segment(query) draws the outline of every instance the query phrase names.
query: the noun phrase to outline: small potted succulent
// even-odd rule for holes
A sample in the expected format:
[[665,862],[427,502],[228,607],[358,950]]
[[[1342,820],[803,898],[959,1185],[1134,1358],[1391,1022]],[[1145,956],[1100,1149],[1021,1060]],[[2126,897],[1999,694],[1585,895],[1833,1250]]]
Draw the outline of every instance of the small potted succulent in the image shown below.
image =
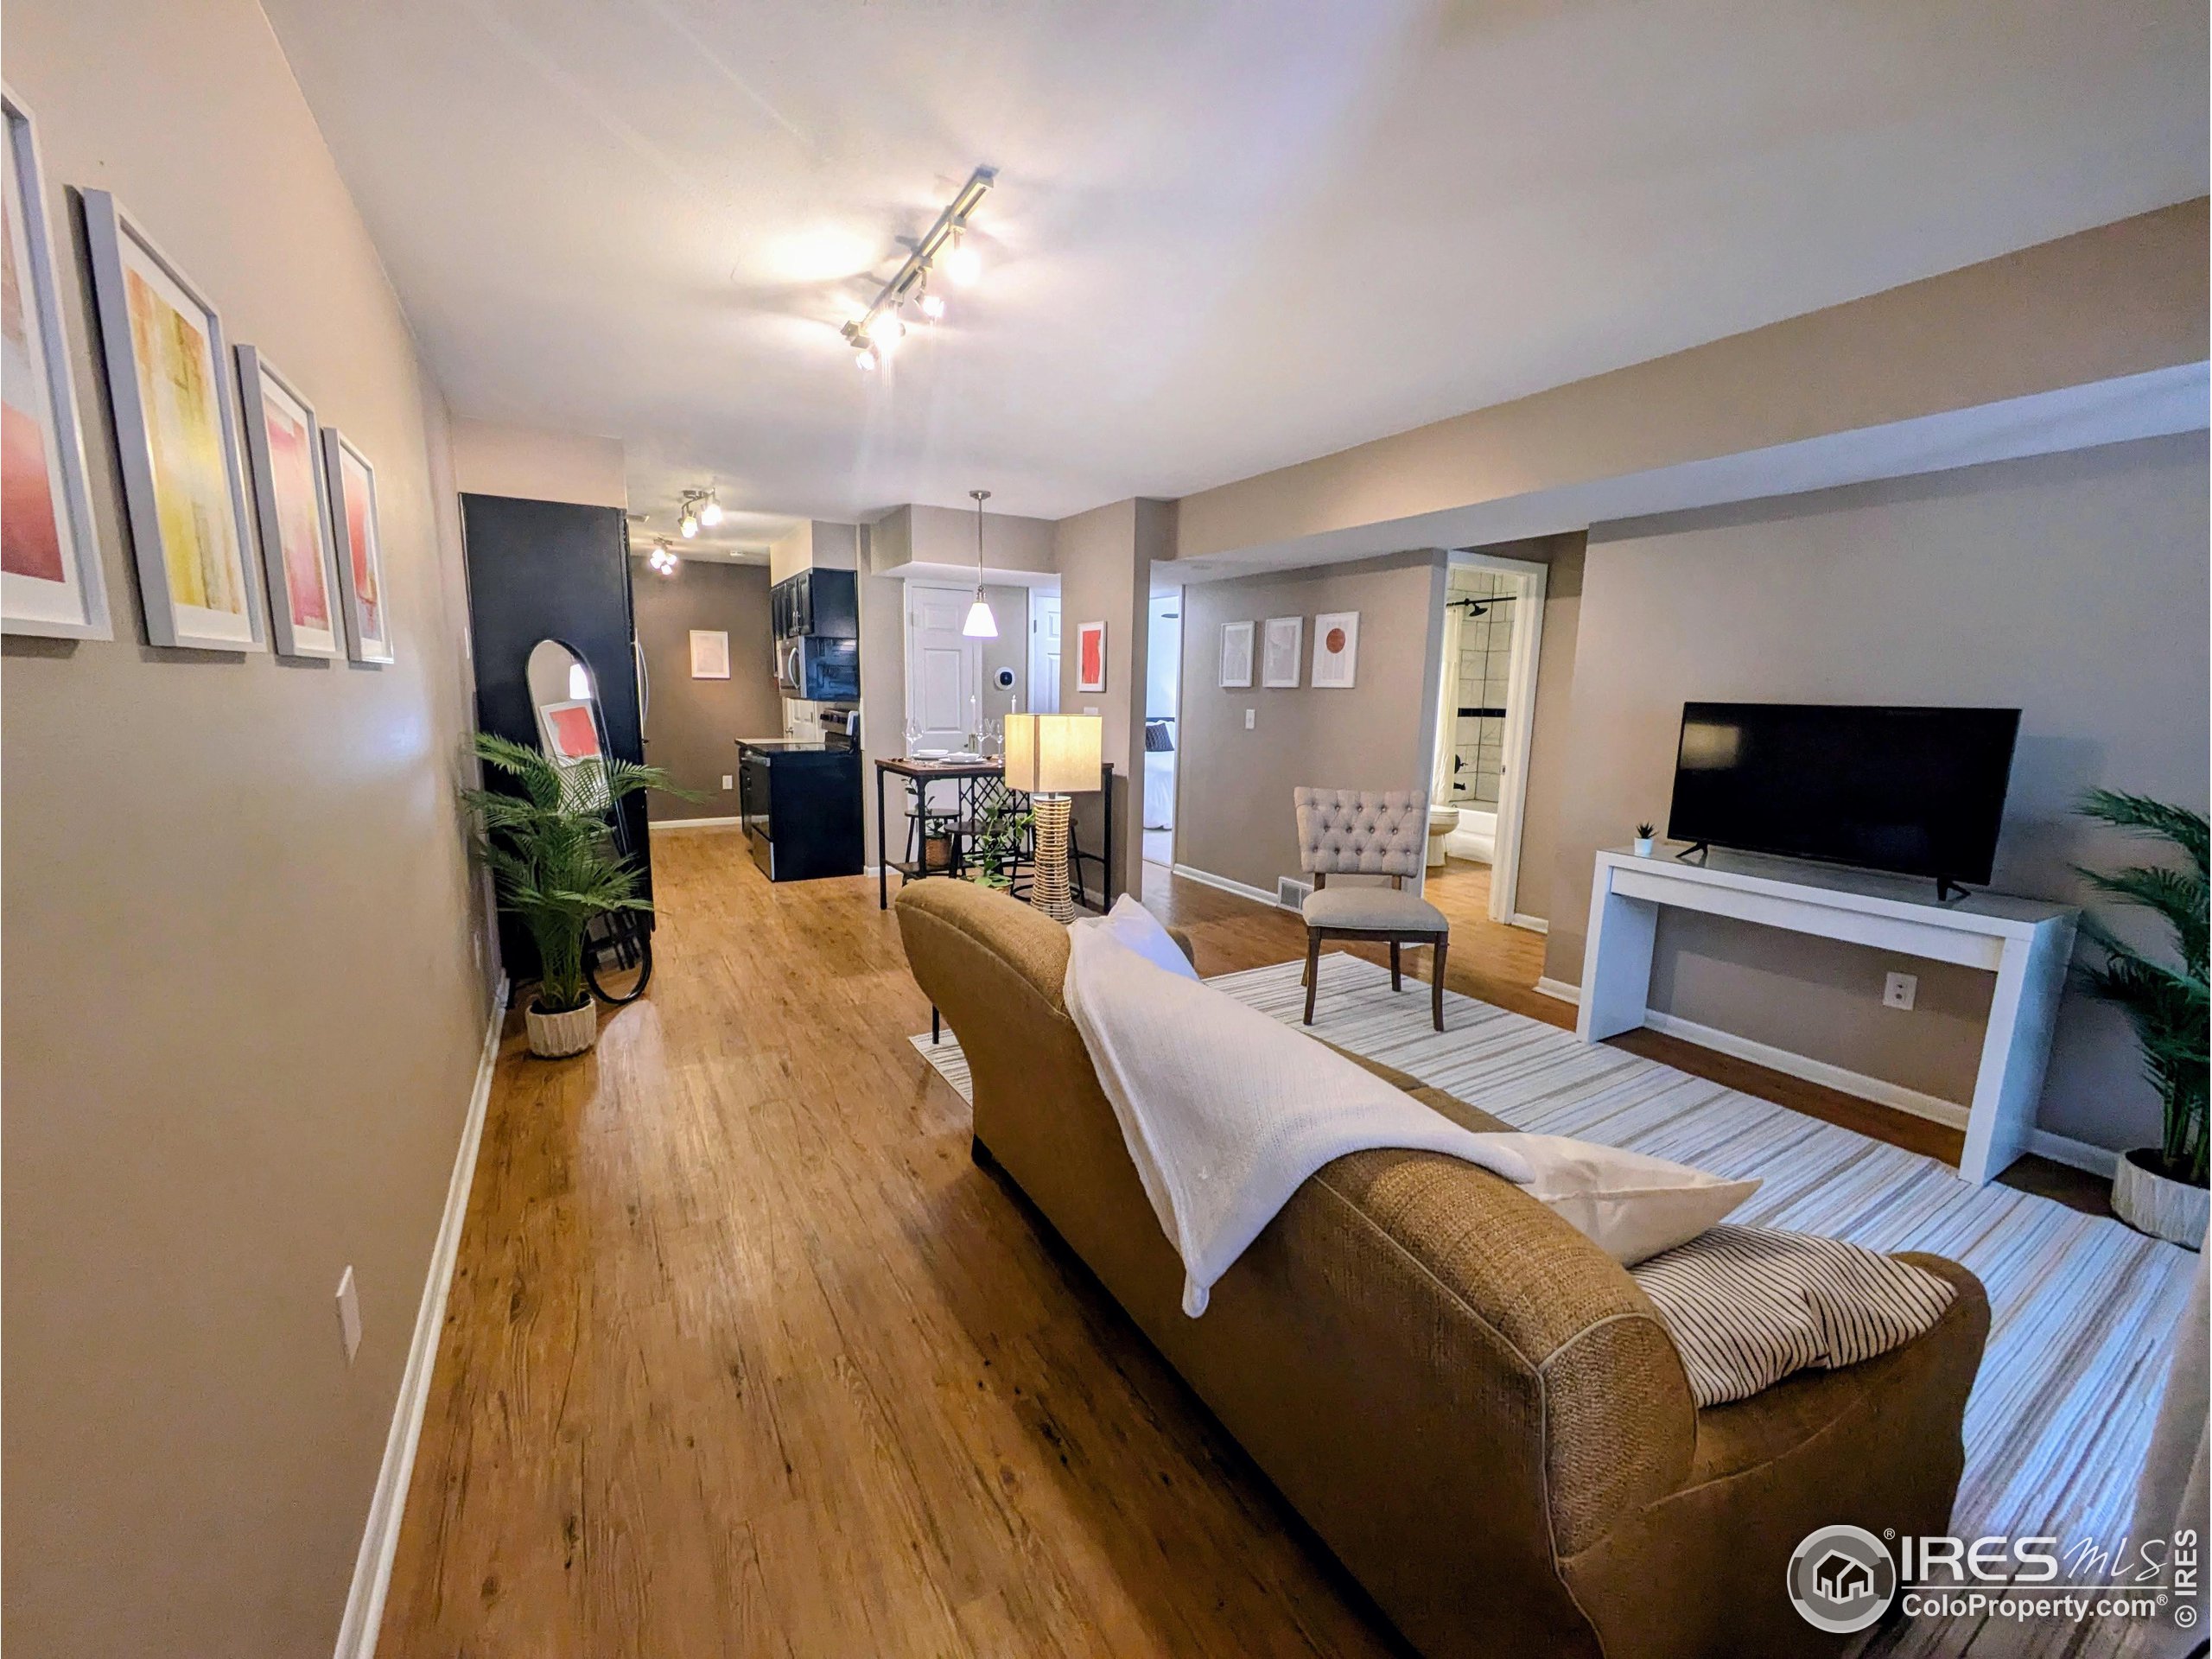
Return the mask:
[[2160,1146],[2126,1152],[2116,1166],[2111,1203],[2119,1217],[2141,1230],[2196,1249],[2202,1246],[2212,1211],[2212,1190],[2208,1190],[2208,1067],[2212,1065],[2212,1001],[2208,1001],[2208,822],[2202,814],[2139,796],[2099,789],[2083,798],[2080,810],[2106,824],[2165,841],[2184,855],[2183,863],[2127,867],[2113,873],[2079,871],[2097,892],[2152,912],[2165,925],[2170,951],[2146,952],[2125,941],[2094,918],[2085,918],[2081,931],[2102,959],[2084,968],[2082,978],[2089,994],[2121,1009],[2134,1027],[2145,1074],[2160,1098],[2163,1121]]
[[1646,858],[1652,856],[1656,830],[1652,823],[1640,823],[1637,827],[1633,849],[1636,856]]
[[597,1038],[597,1012],[586,980],[583,957],[586,929],[597,918],[620,911],[650,912],[651,902],[637,894],[639,871],[614,848],[606,815],[617,801],[645,788],[671,789],[663,771],[620,760],[593,763],[595,775],[588,787],[535,747],[480,731],[474,737],[474,752],[483,763],[518,780],[520,794],[490,789],[464,789],[461,798],[478,817],[475,852],[492,872],[500,907],[521,919],[537,950],[541,978],[525,1012],[531,1052],[543,1058],[563,1058],[590,1049]]

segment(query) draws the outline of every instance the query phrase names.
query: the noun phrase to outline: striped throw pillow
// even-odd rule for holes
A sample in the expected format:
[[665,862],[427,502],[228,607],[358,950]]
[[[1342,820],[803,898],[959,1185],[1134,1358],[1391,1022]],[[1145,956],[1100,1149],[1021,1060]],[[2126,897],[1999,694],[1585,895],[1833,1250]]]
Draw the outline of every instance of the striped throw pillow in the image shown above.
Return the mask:
[[1901,1345],[1930,1329],[1953,1300],[1954,1287],[1923,1268],[1842,1241],[1740,1225],[1721,1224],[1630,1269],[1631,1275],[1655,1303],[1683,1361],[1695,1402],[1700,1408],[1745,1399],[1802,1369],[1850,1366]]

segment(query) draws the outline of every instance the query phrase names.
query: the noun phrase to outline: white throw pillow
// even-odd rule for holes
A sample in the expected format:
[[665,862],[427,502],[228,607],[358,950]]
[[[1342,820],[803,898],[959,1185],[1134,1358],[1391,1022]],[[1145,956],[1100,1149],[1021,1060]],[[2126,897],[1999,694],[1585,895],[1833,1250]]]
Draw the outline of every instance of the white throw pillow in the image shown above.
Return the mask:
[[1520,1134],[1511,1144],[1535,1169],[1536,1178],[1525,1188],[1626,1268],[1697,1236],[1735,1210],[1758,1189],[1759,1180],[1731,1180],[1661,1159],[1568,1137]]
[[1196,981],[1198,977],[1194,968],[1161,923],[1129,894],[1124,893],[1103,918],[1084,918],[1073,925],[1103,927],[1119,943],[1155,965]]

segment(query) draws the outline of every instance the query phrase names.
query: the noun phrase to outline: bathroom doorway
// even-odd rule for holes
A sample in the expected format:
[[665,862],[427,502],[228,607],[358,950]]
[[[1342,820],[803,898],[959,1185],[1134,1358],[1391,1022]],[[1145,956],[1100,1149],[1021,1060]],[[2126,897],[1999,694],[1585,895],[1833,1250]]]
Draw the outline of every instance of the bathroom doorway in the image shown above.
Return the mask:
[[1463,901],[1447,909],[1478,909],[1494,921],[1541,926],[1516,906],[1521,835],[1532,734],[1547,567],[1540,563],[1478,552],[1455,551],[1451,556],[1442,623],[1440,690],[1432,801],[1458,816],[1447,832],[1433,842],[1426,889],[1438,903],[1453,895]]
[[1154,594],[1149,601],[1145,708],[1142,855],[1147,862],[1173,867],[1176,797],[1181,639],[1181,590]]

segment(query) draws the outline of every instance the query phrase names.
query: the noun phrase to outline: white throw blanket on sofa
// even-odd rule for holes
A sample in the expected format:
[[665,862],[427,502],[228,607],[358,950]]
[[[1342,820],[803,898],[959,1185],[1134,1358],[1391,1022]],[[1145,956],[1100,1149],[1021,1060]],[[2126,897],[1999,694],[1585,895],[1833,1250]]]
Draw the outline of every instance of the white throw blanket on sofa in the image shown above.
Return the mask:
[[1095,921],[1074,924],[1064,994],[1162,1228],[1186,1267],[1183,1310],[1192,1318],[1204,1313],[1212,1287],[1307,1177],[1337,1157],[1370,1147],[1404,1147],[1447,1154],[1525,1185],[1535,1174],[1508,1135],[1478,1135],[1462,1128],[1330,1049],[1217,990],[1147,962]]

